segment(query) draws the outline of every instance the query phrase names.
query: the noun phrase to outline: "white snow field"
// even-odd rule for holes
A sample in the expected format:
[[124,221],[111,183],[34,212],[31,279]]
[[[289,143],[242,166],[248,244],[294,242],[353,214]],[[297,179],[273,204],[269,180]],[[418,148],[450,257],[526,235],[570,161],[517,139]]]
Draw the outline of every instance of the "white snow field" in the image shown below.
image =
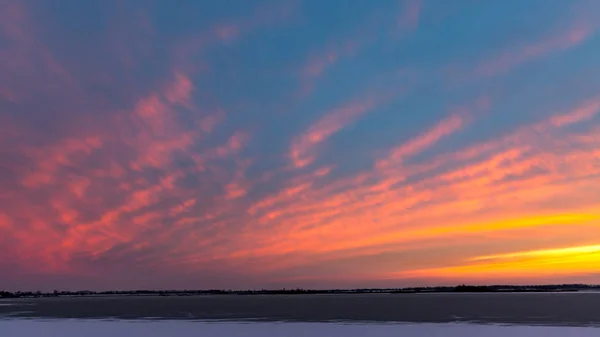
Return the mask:
[[600,337],[600,328],[588,327],[511,326],[448,323],[444,324],[354,324],[332,323],[247,323],[184,321],[131,321],[109,320],[50,320],[10,319],[0,321],[0,337],[139,337],[157,337],[161,336],[176,337],[316,337],[324,336],[333,337],[341,336],[346,337],[477,337],[571,337]]

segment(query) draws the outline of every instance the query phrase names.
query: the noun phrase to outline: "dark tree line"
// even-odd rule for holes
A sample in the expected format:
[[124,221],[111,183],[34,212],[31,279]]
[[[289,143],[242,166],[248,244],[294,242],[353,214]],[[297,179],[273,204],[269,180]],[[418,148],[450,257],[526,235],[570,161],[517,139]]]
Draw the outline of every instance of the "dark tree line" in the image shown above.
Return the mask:
[[327,289],[323,290],[313,289],[304,289],[298,288],[294,289],[256,290],[142,290],[120,291],[104,291],[100,292],[92,291],[56,291],[46,293],[38,291],[34,292],[14,292],[0,291],[0,298],[30,298],[49,297],[72,296],[182,296],[205,295],[272,295],[285,294],[289,295],[314,294],[353,294],[376,293],[421,293],[444,292],[554,292],[572,291],[600,290],[600,285],[569,284],[555,285],[496,285],[486,286],[464,285],[454,286],[424,287],[398,288],[380,288],[342,289]]

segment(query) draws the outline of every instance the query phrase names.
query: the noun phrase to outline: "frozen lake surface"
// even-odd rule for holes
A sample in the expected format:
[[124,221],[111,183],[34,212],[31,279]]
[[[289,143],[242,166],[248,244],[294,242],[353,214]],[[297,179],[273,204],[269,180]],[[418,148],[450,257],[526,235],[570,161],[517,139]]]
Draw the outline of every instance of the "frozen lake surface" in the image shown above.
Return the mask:
[[156,296],[141,296],[19,299],[0,300],[0,317],[40,319],[110,319],[131,320],[152,318],[158,320],[192,320],[196,321],[219,320],[241,321],[245,320],[303,322],[364,322],[383,323],[394,322],[417,323],[474,323],[561,326],[600,326],[600,293],[572,293],[558,294],[514,293],[509,294],[387,294],[323,295],[272,295],[240,296],[236,295],[164,297]]
[[2,337],[131,337],[157,337],[161,336],[178,337],[260,337],[264,336],[277,337],[302,337],[337,336],[352,337],[356,336],[383,337],[398,337],[402,336],[419,337],[507,337],[555,337],[600,337],[600,329],[591,327],[555,327],[533,326],[509,326],[456,323],[392,324],[368,324],[265,322],[255,323],[215,322],[189,321],[139,321],[62,319],[50,320],[28,319],[0,320],[0,331]]

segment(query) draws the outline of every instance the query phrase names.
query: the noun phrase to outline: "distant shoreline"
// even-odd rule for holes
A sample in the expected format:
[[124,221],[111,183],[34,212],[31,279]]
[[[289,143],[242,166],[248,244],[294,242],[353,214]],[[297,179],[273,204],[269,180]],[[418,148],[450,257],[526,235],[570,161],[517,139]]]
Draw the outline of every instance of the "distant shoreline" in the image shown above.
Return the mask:
[[0,291],[0,299],[7,298],[34,298],[57,297],[93,297],[116,296],[187,296],[210,295],[294,295],[327,294],[408,294],[431,293],[548,293],[594,291],[600,291],[600,285],[565,284],[567,285],[531,285],[525,286],[509,285],[476,286],[470,285],[427,287],[354,289],[301,289],[249,290],[142,290],[112,291],[63,291],[43,292],[39,291],[33,292],[29,291],[25,292],[21,291],[14,292]]

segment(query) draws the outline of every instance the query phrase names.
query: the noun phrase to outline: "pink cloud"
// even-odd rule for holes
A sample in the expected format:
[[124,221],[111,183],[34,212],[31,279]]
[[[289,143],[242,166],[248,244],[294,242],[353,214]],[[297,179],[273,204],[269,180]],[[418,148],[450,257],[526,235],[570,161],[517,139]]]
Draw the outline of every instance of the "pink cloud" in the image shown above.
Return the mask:
[[[39,272],[56,272],[65,268],[69,261],[71,254],[83,251],[98,255],[104,254],[116,245],[137,241],[143,231],[152,230],[162,225],[161,219],[182,217],[196,205],[196,199],[178,185],[179,180],[192,173],[202,172],[196,167],[179,168],[175,164],[174,155],[178,153],[191,156],[199,155],[191,150],[191,146],[207,135],[222,118],[222,112],[198,118],[200,128],[189,128],[177,121],[175,107],[189,100],[193,86],[185,74],[179,73],[174,76],[176,80],[162,87],[162,91],[152,92],[141,98],[132,110],[107,119],[105,125],[111,130],[97,131],[82,129],[67,135],[64,139],[39,147],[32,147],[26,144],[18,149],[20,154],[26,155],[31,162],[31,167],[21,173],[23,186],[19,196],[15,195],[8,199],[15,207],[9,216],[22,218],[26,226],[35,226],[39,237],[15,237],[29,256],[19,256],[20,261],[33,267],[37,265],[34,261],[46,263],[47,269],[40,268]],[[202,160],[204,164],[216,166],[209,161],[217,159],[210,153],[231,156],[239,152],[248,140],[246,133],[238,132],[230,137],[222,148],[205,149]],[[33,202],[36,190],[52,193],[53,197],[46,205],[32,205],[28,208],[31,212],[24,219],[24,201]],[[156,169],[164,173],[154,182],[145,178],[148,169]],[[120,200],[113,206],[105,200]],[[130,166],[125,165],[119,158],[129,161]],[[169,201],[166,206],[156,206],[165,201]],[[69,172],[74,168],[78,168],[76,174]],[[107,190],[104,184],[115,187]]]
[[550,123],[551,124],[556,127],[560,127],[569,125],[592,119],[595,116],[600,112],[600,99],[594,99],[574,110],[564,114],[560,114],[556,115],[551,118]]
[[403,31],[409,30],[412,31],[418,27],[421,11],[421,0],[402,0],[402,6],[401,13],[397,20],[398,24],[398,28]]
[[475,112],[483,112],[489,109],[491,104],[488,97],[481,97],[470,106],[458,108],[446,118],[440,121],[434,126],[420,135],[415,137],[395,148],[391,150],[387,158],[377,162],[377,167],[382,168],[395,163],[401,163],[407,158],[424,151],[437,143],[442,139],[462,129],[467,122]]
[[476,68],[476,73],[485,76],[493,76],[507,71],[529,61],[543,57],[547,55],[577,46],[583,43],[595,33],[595,29],[588,25],[576,24],[568,30],[534,43],[517,48],[509,49],[500,55],[480,63]]
[[57,172],[62,167],[74,165],[76,160],[75,157],[79,154],[88,155],[103,146],[103,142],[101,138],[94,136],[90,136],[82,139],[75,138],[65,139],[57,144],[41,148],[31,149],[25,149],[25,151],[32,160],[37,163],[36,169],[26,174],[22,182],[26,187],[34,187],[55,182]]
[[173,215],[177,214],[182,213],[188,210],[196,204],[196,199],[191,198],[178,205],[174,206],[171,210],[171,214]]
[[323,50],[312,54],[305,63],[300,67],[299,71],[301,90],[300,88],[299,96],[303,98],[308,96],[315,88],[315,82],[325,74],[327,70],[331,68],[341,60],[352,56],[364,45],[364,41],[357,37],[353,37],[347,41],[340,44],[331,44]]
[[241,198],[247,195],[251,187],[251,183],[245,178],[246,171],[253,161],[247,160],[236,159],[236,165],[235,172],[230,180],[224,184],[225,195],[225,199],[229,200],[233,200]]
[[2,9],[0,16],[0,31],[4,37],[17,41],[31,41],[31,34],[27,31],[28,25],[28,15],[20,2],[7,0],[7,1],[3,2]]
[[239,36],[240,32],[240,27],[236,25],[230,24],[228,25],[220,25],[213,28],[216,35],[220,39],[225,42],[228,42],[233,40]]
[[238,152],[247,145],[250,139],[250,135],[248,133],[240,131],[236,131],[233,135],[230,136],[226,144],[223,145],[216,149],[216,154],[220,157],[224,157],[222,158],[228,157]]
[[247,34],[258,29],[287,23],[287,20],[293,12],[297,5],[296,1],[285,1],[273,6],[260,6],[247,16],[237,20],[227,20],[214,25],[208,30],[191,36],[178,45],[173,54],[175,67],[189,73],[193,73],[205,68],[207,66],[196,59],[199,53],[204,49],[210,46],[232,43]]
[[9,0],[0,6],[0,37],[4,37],[5,48],[0,49],[0,96],[10,101],[17,102],[39,95],[65,95],[65,91],[75,94],[80,94],[80,89],[76,85],[72,77],[58,61],[39,36],[34,34],[36,25],[23,3]]
[[423,151],[436,143],[443,138],[459,130],[464,124],[464,119],[458,115],[451,115],[451,116],[441,121],[432,128],[424,133],[412,139],[406,143],[392,150],[388,160],[378,162],[378,166],[382,167],[393,162],[401,162],[408,157]]
[[193,90],[193,84],[190,79],[181,73],[177,73],[175,76],[175,80],[166,90],[165,95],[168,101],[172,104],[177,104],[187,106],[189,106],[192,92]]
[[308,80],[317,78],[321,76],[327,68],[337,63],[340,58],[351,56],[361,45],[360,41],[350,40],[338,45],[331,45],[323,51],[315,54],[310,57],[308,61],[301,70],[301,77]]
[[205,133],[209,133],[214,129],[216,125],[224,119],[225,113],[221,110],[219,109],[218,111],[203,118],[199,121],[198,125],[203,132]]
[[0,99],[2,99],[13,102],[17,102],[18,99],[16,95],[8,88],[0,88]]
[[366,112],[374,108],[376,104],[371,98],[364,100],[351,102],[346,105],[326,113],[321,119],[311,126],[303,133],[292,141],[289,152],[289,156],[294,166],[298,168],[304,167],[310,164],[315,160],[315,156],[314,152],[316,147],[347,125],[353,122]]
[[241,186],[241,185],[234,183],[230,183],[225,186],[226,192],[226,198],[229,199],[235,199],[240,198],[246,195],[247,193],[246,189]]
[[254,214],[261,210],[272,206],[287,200],[308,189],[312,185],[309,183],[302,183],[297,185],[286,188],[281,191],[276,195],[266,198],[251,206],[248,210],[249,214]]

